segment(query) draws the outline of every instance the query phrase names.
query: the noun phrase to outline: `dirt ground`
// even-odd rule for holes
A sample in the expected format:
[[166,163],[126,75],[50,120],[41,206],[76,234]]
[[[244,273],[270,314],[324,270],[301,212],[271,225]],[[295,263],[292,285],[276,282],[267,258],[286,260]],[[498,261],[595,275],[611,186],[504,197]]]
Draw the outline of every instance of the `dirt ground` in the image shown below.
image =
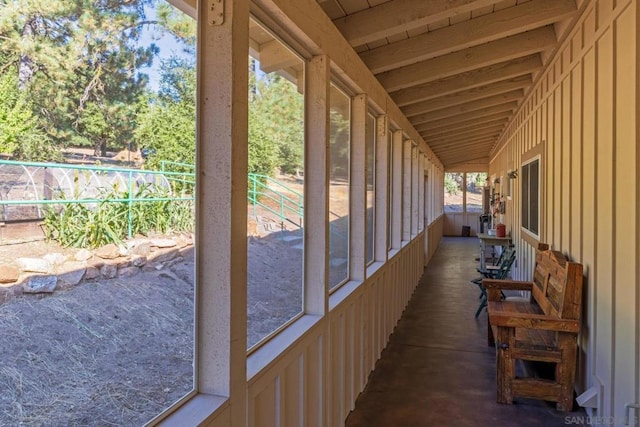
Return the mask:
[[[137,426],[145,423],[191,390],[193,380],[194,256],[192,251],[175,264],[158,271],[148,271],[129,278],[84,282],[73,288],[44,296],[26,295],[0,305],[0,426]],[[302,311],[303,254],[299,229],[289,227],[284,230],[258,230],[248,238],[248,346],[253,345]],[[0,240],[0,264],[22,256],[35,257],[54,252],[72,255],[75,251],[42,241],[23,243]],[[348,199],[338,190],[332,194],[332,213],[336,218],[348,212]],[[302,192],[301,181],[279,177],[292,189]],[[91,154],[75,153],[78,162],[91,161]],[[255,215],[269,216],[259,210]]]
[[[0,329],[3,333],[0,361],[0,426],[28,425],[33,426],[140,426],[192,390],[194,263],[193,250],[184,259],[163,270],[142,273],[130,278],[84,282],[74,288],[45,296],[26,295],[0,305]],[[249,239],[248,342],[253,344],[302,310],[302,251],[294,248],[279,232]],[[0,246],[0,262],[11,256],[35,256],[54,251],[65,251],[52,244],[33,242],[28,244]]]

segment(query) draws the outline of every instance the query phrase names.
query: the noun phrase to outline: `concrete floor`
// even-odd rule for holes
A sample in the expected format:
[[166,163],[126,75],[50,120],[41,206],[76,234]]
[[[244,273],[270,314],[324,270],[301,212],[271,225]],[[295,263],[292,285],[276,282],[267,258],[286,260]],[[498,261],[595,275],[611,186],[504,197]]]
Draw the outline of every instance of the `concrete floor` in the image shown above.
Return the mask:
[[366,389],[359,397],[353,410],[345,422],[347,427],[364,426],[501,426],[527,427],[561,426],[573,423],[578,419],[586,419],[586,415],[581,409],[567,414],[556,411],[554,403],[519,398],[514,405],[496,404],[495,363],[495,350],[486,343],[487,314],[484,310],[476,320],[474,315],[478,305],[478,289],[468,281],[475,277],[479,244],[476,238],[444,238],[425,271],[421,281],[371,375]]

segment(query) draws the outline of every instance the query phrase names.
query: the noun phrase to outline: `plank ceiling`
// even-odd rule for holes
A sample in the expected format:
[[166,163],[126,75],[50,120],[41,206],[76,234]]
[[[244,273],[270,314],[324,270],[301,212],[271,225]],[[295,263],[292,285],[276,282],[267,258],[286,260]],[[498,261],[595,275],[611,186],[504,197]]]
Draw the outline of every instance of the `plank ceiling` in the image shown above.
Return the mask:
[[489,153],[529,88],[554,51],[573,17],[577,16],[576,0],[317,0],[321,7],[402,110],[447,169],[466,162],[488,161]]

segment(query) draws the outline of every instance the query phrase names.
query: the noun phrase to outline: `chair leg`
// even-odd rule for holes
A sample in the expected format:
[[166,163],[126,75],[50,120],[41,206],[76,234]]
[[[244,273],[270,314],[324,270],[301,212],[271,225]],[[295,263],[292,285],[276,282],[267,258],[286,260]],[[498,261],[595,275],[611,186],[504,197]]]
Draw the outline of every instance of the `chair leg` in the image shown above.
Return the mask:
[[481,296],[482,298],[481,302],[475,314],[475,318],[477,319],[483,308],[485,308],[487,305],[487,301],[486,294],[482,294]]
[[515,376],[515,361],[512,357],[511,352],[509,348],[514,331],[512,328],[508,328],[498,327],[498,336],[496,337],[496,353],[497,391],[497,403],[513,404],[513,380]]

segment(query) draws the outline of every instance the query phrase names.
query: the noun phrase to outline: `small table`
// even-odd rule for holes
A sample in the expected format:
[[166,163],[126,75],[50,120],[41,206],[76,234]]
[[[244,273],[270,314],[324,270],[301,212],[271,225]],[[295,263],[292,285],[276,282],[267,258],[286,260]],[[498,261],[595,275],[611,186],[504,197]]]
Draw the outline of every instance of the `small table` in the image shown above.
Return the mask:
[[486,246],[505,246],[511,243],[511,236],[503,237],[499,237],[494,235],[490,235],[485,233],[480,233],[477,235],[480,241],[480,270],[486,270],[485,259],[485,254]]

